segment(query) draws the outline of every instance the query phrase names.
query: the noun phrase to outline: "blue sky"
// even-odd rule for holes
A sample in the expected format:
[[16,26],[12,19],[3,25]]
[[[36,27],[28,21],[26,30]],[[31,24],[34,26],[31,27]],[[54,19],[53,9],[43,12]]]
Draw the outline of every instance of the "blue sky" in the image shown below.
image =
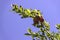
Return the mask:
[[51,28],[50,31],[58,32],[57,31],[56,27],[55,29],[55,24],[56,24],[60,23],[60,0],[0,0],[0,40],[32,40],[31,37],[25,36],[24,37],[24,33],[26,33],[28,28],[32,28],[31,29],[36,32],[37,30],[38,32],[38,28],[32,26],[33,22],[31,18],[25,18],[27,19],[23,18],[25,19],[21,19],[21,16],[20,16],[14,12],[10,10],[13,9],[11,8],[11,4],[17,4],[18,6],[21,5],[25,8],[26,8],[30,9],[28,8],[36,9],[40,10],[42,13],[45,19],[45,20],[49,22],[51,27],[49,28]]

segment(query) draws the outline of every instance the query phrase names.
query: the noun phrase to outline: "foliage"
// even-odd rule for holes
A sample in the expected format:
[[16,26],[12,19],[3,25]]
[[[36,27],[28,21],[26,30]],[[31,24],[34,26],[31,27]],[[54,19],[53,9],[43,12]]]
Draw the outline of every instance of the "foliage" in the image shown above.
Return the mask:
[[60,24],[57,24],[56,27],[58,30],[58,32],[57,33],[53,32],[50,32],[50,27],[49,23],[45,20],[44,19],[40,10],[33,9],[35,10],[30,9],[26,9],[21,6],[19,8],[17,5],[13,4],[12,7],[12,11],[14,11],[23,17],[20,18],[28,18],[28,17],[32,18],[34,23],[33,22],[33,26],[34,26],[39,29],[41,29],[37,32],[31,32],[33,31],[29,28],[28,27],[28,32],[24,34],[26,35],[29,36],[31,36],[33,40],[60,40],[60,33],[59,35],[60,29],[59,31],[60,27]]

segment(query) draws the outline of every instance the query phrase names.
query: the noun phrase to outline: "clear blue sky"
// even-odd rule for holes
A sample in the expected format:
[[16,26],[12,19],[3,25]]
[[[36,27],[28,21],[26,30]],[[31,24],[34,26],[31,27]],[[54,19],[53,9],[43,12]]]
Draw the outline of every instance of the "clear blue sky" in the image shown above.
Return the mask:
[[24,33],[26,33],[28,28],[30,27],[32,30],[36,32],[37,31],[39,30],[37,28],[32,26],[33,22],[31,18],[21,19],[21,16],[20,16],[14,12],[10,10],[13,8],[11,8],[11,4],[14,4],[21,5],[25,8],[29,8],[42,10],[40,11],[42,12],[45,19],[45,20],[49,22],[51,27],[49,28],[51,28],[50,31],[52,31],[57,32],[57,31],[54,25],[60,23],[60,0],[0,0],[0,40],[32,40],[31,37],[25,36],[24,37]]

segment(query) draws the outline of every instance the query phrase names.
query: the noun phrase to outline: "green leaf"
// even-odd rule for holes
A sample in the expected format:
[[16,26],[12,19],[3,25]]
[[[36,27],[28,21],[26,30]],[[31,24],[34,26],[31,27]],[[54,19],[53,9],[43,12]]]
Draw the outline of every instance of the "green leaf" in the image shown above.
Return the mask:
[[28,28],[28,33],[31,34],[32,32],[30,28]]
[[31,14],[31,11],[28,9],[24,9],[24,14],[29,16],[30,18]]
[[40,35],[37,33],[33,33],[34,38],[35,37],[38,37]]
[[20,4],[19,11],[21,14],[23,12],[23,8]]
[[25,34],[25,35],[30,36],[32,34],[26,33]]
[[51,34],[48,30],[46,33],[47,37],[51,37]]
[[37,25],[37,28],[41,28],[43,26],[41,25]]
[[60,29],[60,24],[56,24],[56,28],[59,29]]
[[50,28],[50,24],[48,22],[44,21],[43,23],[47,30],[51,29]]

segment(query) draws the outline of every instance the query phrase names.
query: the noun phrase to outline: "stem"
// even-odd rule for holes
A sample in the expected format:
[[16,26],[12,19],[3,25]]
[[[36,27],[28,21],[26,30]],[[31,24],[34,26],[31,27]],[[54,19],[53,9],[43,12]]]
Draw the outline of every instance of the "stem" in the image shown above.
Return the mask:
[[[44,25],[41,23],[42,28],[40,28],[42,32],[42,40],[47,40],[47,36],[46,38],[44,30],[45,29]],[[44,38],[43,39],[43,37],[44,37]]]
[[44,38],[43,38],[45,35],[43,27],[44,29],[44,27],[42,23],[41,22],[42,29],[41,27],[42,35],[42,40],[44,40]]

